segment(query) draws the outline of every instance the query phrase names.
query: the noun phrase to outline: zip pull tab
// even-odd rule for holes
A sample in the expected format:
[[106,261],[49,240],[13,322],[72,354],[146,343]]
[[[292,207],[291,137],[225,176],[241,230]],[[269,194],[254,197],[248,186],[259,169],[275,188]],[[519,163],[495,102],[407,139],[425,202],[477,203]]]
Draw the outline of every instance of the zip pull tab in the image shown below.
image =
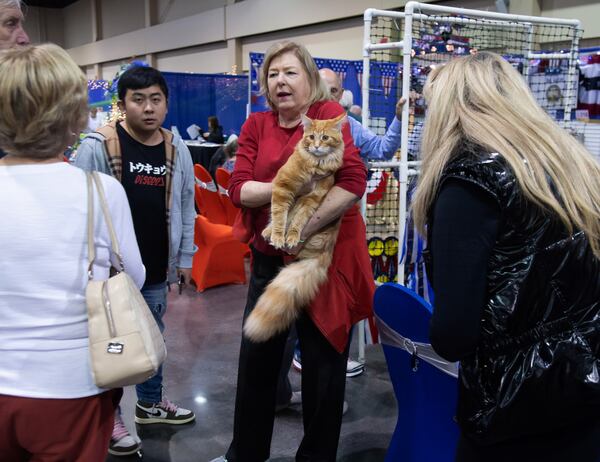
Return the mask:
[[413,372],[417,372],[419,365],[419,361],[417,347],[410,339],[406,338],[404,340],[404,347],[407,352],[411,354],[410,367]]
[[417,372],[418,371],[419,363],[419,359],[417,355],[417,353],[416,346],[411,356],[411,368],[413,372]]

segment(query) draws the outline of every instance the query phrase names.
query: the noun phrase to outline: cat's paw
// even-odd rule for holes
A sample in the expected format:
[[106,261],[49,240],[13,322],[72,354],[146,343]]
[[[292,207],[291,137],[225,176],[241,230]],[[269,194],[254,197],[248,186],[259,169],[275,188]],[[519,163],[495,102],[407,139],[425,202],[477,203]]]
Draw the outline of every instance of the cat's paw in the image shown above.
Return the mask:
[[285,241],[288,248],[296,247],[300,242],[300,233],[299,231],[294,229],[290,229],[287,233],[286,239]]
[[269,242],[271,237],[272,231],[272,225],[270,224],[268,225],[267,225],[261,233],[263,238],[268,242]]
[[272,246],[278,249],[282,249],[285,245],[285,238],[283,234],[283,233],[272,232],[270,238],[270,242]]

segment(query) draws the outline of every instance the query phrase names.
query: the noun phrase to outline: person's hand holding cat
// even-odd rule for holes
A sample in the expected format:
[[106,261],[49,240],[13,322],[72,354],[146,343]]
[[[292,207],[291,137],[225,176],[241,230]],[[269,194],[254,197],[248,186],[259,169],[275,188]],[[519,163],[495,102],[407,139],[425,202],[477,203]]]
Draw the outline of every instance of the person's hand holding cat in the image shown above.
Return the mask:
[[[265,341],[278,332],[284,331],[298,316],[302,309],[310,303],[322,283],[326,282],[341,222],[340,217],[342,213],[334,215],[340,208],[336,199],[340,197],[335,185],[334,175],[343,164],[344,146],[342,127],[346,120],[346,113],[331,119],[311,119],[302,115],[304,130],[303,136],[286,162],[279,170],[271,184],[271,219],[260,235],[276,249],[280,249],[291,255],[297,255],[297,260],[283,268],[265,289],[245,323],[244,334],[253,341]],[[322,218],[321,208],[332,211],[322,216],[331,218],[326,222]],[[357,197],[342,188],[338,188],[342,193]]]
[[[344,112],[334,119],[312,120],[303,115],[304,132],[302,139],[298,142],[294,151],[283,166],[279,170],[271,185],[271,220],[261,233],[262,237],[277,249],[294,249],[302,244],[300,234],[335,182],[334,175],[343,162],[344,143],[341,129],[346,120],[346,116]],[[335,243],[339,226],[332,232],[328,232],[330,243]]]

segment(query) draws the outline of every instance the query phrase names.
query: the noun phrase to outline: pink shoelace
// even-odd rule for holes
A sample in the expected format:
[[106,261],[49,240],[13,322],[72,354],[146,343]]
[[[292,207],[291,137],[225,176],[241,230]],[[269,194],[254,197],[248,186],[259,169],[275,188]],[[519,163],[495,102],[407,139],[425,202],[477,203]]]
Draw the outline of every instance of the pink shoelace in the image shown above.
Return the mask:
[[172,412],[176,413],[178,409],[178,406],[170,401],[169,399],[163,397],[163,399],[160,404],[161,407],[166,410]]
[[115,414],[114,424],[113,429],[112,436],[112,440],[119,441],[123,438],[129,436],[129,432],[125,426],[119,414]]

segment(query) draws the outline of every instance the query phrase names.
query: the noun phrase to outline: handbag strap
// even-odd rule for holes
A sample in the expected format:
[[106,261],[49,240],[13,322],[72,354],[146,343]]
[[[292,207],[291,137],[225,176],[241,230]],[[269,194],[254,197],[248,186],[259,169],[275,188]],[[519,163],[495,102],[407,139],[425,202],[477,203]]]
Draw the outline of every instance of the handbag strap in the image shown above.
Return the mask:
[[94,238],[94,217],[93,194],[93,186],[95,183],[99,196],[99,200],[103,214],[110,236],[112,253],[117,257],[120,268],[117,269],[118,273],[124,271],[124,266],[117,239],[110,214],[107,204],[103,186],[98,172],[86,172],[88,196],[88,276],[89,280],[93,279],[93,266],[96,256]]

